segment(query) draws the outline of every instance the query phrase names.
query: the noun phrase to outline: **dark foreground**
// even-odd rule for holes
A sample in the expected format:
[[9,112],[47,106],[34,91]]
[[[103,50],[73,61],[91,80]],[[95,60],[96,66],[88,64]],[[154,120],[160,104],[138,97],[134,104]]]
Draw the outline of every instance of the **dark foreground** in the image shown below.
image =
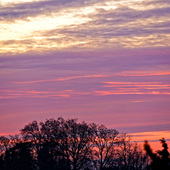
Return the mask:
[[0,138],[0,170],[141,170],[145,169],[162,170],[170,170],[170,159],[167,145],[164,139],[160,140],[164,149],[154,154],[146,140],[144,146],[145,152],[141,149],[137,143],[131,141],[131,137],[126,134],[120,134],[114,129],[109,129],[103,125],[97,125],[93,123],[89,124],[84,122],[78,123],[76,119],[65,120],[61,118],[56,119],[51,119],[38,123],[34,121],[25,126],[18,135],[6,137],[2,136]]

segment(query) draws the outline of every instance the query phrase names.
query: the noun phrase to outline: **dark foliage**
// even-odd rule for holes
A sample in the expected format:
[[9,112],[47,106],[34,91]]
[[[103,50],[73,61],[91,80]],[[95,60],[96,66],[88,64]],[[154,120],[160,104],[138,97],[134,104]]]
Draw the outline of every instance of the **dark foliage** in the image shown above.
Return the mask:
[[153,153],[152,148],[151,150],[150,146],[147,141],[145,141],[144,148],[147,154],[148,154],[152,161],[151,164],[151,169],[154,170],[170,170],[170,157],[169,157],[170,155],[168,151],[168,147],[166,142],[164,138],[160,140],[162,144],[163,150],[159,151],[158,151],[155,153]]
[[32,170],[36,168],[36,162],[33,158],[32,142],[21,142],[20,143],[16,143],[14,146],[7,149],[3,156],[4,156],[3,161],[3,168],[6,170]]
[[[147,165],[147,156],[142,151],[136,143],[132,142],[127,135],[121,135],[114,129],[107,129],[104,125],[88,124],[84,122],[79,123],[76,119],[65,120],[61,118],[56,119],[49,119],[44,122],[40,122],[34,121],[28,124],[21,130],[19,135],[7,137],[0,137],[0,170],[125,170],[139,170],[146,169]],[[162,140],[165,150],[158,152],[162,160],[167,161],[167,147],[166,143]]]

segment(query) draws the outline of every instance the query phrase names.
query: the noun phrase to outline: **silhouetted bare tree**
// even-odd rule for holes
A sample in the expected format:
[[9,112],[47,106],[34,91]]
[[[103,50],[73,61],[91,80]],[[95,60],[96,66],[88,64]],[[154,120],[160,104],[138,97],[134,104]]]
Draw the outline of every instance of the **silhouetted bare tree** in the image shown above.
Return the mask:
[[[76,119],[71,119],[65,120],[61,117],[57,119],[48,119],[44,122],[40,122],[34,121],[28,124],[21,130],[19,135],[7,137],[0,137],[0,170],[39,170],[109,170],[138,170],[145,169],[147,162],[147,158],[140,149],[138,145],[131,141],[129,136],[125,135],[119,135],[115,129],[107,129],[104,125],[88,124],[84,122],[79,123]],[[167,145],[163,139],[162,142],[164,150],[158,152],[160,159],[166,163],[169,155],[167,151]]]
[[64,169],[66,170],[70,168],[70,166],[68,160],[66,159],[65,152],[63,149],[63,141],[62,143],[63,137],[63,128],[65,120],[61,117],[56,120],[54,119],[49,119],[44,122],[40,122],[41,128],[42,137],[44,142],[43,143],[40,153],[40,158],[39,156],[40,161],[40,165],[38,166],[42,167],[39,169],[51,169],[49,170],[55,169],[57,168],[58,170],[61,169],[61,170]]
[[123,170],[141,170],[145,168],[146,168],[148,162],[148,158],[146,154],[144,154],[142,150],[138,145],[136,142],[132,142],[131,138],[132,137],[126,134],[121,134],[123,135],[119,136],[118,148],[117,152],[118,156],[118,166]]
[[105,125],[101,125],[96,127],[94,142],[93,140],[95,146],[93,152],[93,161],[96,168],[97,169],[103,170],[105,168],[109,167],[114,164],[113,163],[115,158],[115,147],[117,143],[115,139],[118,134],[118,132],[114,129],[109,129],[104,126]]
[[92,142],[93,134],[94,136],[94,131],[93,126],[90,125],[84,122],[80,123],[77,122],[77,119],[69,119],[63,123],[62,130],[62,135],[63,133],[62,140],[62,148],[61,148],[64,152],[64,154],[66,158],[70,165],[70,168],[75,170],[82,169],[83,169],[88,162],[92,160],[92,145],[91,147]]
[[36,122],[38,121],[34,121],[32,122],[27,125],[26,124],[24,128],[20,130],[22,135],[23,139],[28,140],[30,140],[34,142],[34,143],[38,143],[42,141],[41,140],[42,138],[39,124]]

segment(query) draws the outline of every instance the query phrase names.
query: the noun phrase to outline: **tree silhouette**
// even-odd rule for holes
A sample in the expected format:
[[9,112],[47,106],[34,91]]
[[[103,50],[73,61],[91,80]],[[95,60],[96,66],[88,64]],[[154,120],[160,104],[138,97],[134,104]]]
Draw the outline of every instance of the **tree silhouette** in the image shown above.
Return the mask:
[[141,170],[146,167],[148,160],[147,155],[143,153],[141,149],[138,145],[137,143],[133,142],[132,143],[131,136],[130,136],[126,134],[122,134],[119,138],[118,147],[117,154],[118,152],[118,166],[125,170]]
[[19,142],[21,143],[17,143],[12,147],[6,150],[4,160],[4,170],[31,170],[35,169],[36,161],[33,156],[32,143],[30,142]]
[[6,151],[9,147],[10,139],[6,137],[2,136],[0,136],[0,154],[1,154]]
[[147,141],[145,141],[144,148],[147,154],[148,154],[152,161],[151,164],[151,168],[154,170],[161,170],[159,169],[165,170],[169,170],[170,168],[170,159],[169,155],[168,148],[167,144],[164,138],[163,138],[160,140],[162,144],[163,150],[159,151],[158,151],[155,153],[153,153],[152,148],[151,150],[150,146]]
[[20,131],[22,135],[23,139],[27,140],[31,140],[32,141],[36,144],[40,142],[41,142],[42,137],[41,134],[40,128],[37,122],[38,121],[34,121],[32,122],[27,125],[24,125],[26,126],[22,129]]
[[66,121],[64,121],[62,128],[62,142],[61,140],[62,146],[61,144],[62,148],[60,148],[64,151],[63,154],[69,163],[71,169],[76,170],[84,168],[87,163],[92,160],[92,149],[91,144],[94,133],[94,131],[93,126],[89,125],[88,124],[84,122],[80,123],[77,123],[77,119],[70,119]]
[[97,169],[103,170],[103,169],[108,167],[112,164],[113,164],[115,153],[115,147],[117,143],[115,139],[118,134],[118,132],[114,129],[109,129],[107,128],[103,125],[99,126],[96,127],[94,142],[95,146],[95,151],[94,149],[93,154],[94,164]]
[[5,161],[4,160],[5,152],[9,149],[10,145],[9,146],[10,142],[10,139],[6,138],[8,137],[0,136],[0,169],[4,169]]
[[[114,129],[109,129],[103,125],[97,125],[94,123],[88,124],[84,122],[79,123],[77,119],[71,119],[65,120],[61,117],[57,119],[48,119],[44,122],[40,122],[34,121],[24,126],[24,128],[20,130],[20,134],[18,135],[6,137],[2,136],[0,138],[0,170],[71,170],[134,170],[146,169],[147,165],[147,158],[140,149],[138,145],[131,141],[131,139],[125,134],[121,135]],[[164,148],[162,151],[158,151],[154,158],[162,160],[166,165],[169,160],[169,154],[167,150],[168,148],[164,138],[161,141]],[[147,148],[150,145],[146,145]],[[149,154],[150,149],[148,149]]]
[[40,122],[41,130],[41,134],[43,139],[46,140],[51,141],[55,140],[56,142],[60,139],[62,138],[62,129],[61,129],[65,121],[62,117],[60,117],[56,120],[52,118],[50,119],[48,119],[44,122]]

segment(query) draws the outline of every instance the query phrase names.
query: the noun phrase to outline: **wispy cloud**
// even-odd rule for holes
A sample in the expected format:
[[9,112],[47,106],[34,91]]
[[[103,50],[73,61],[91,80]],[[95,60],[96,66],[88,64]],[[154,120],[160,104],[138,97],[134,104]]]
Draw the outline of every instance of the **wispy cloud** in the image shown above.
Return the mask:
[[139,91],[135,90],[135,93],[133,90],[129,89],[130,90],[114,90],[100,91],[93,91],[97,94],[95,95],[100,95],[104,96],[109,95],[170,95],[170,92],[162,92],[158,91],[144,92]]
[[73,90],[56,90],[44,91],[28,90],[0,90],[1,95],[0,98],[1,99],[7,99],[24,98],[33,98],[31,99],[36,98],[66,98],[70,97],[83,95],[87,95],[91,94],[90,92],[86,92]]
[[19,82],[13,82],[16,84],[31,84],[40,83],[53,82],[62,81],[66,81],[74,79],[89,78],[98,78],[109,77],[106,75],[84,75],[80,76],[73,76],[60,78],[56,79],[46,80],[41,80],[33,81]]
[[[170,8],[169,4],[166,0],[162,1],[149,1],[145,2],[144,0],[138,1],[128,1],[120,0],[111,2],[107,0],[103,1],[91,1],[93,0],[85,1],[67,1],[69,0],[59,1],[48,0],[44,1],[26,1],[21,3],[19,0],[17,4],[10,5],[3,3],[0,11],[1,19],[1,29],[2,33],[0,35],[1,39],[0,44],[1,48],[1,53],[11,52],[24,52],[32,50],[35,51],[47,50],[76,49],[101,49],[101,47],[106,48],[133,48],[167,46],[170,39],[170,34],[169,30],[170,24],[169,18],[170,14]],[[31,41],[28,45],[27,40]],[[23,43],[21,46],[21,40]]]
[[[132,72],[128,71],[123,71],[123,72],[112,74],[105,74],[87,75],[79,75],[66,77],[62,77],[54,79],[38,80],[33,81],[13,82],[15,84],[30,84],[41,83],[52,82],[63,81],[67,81],[75,79],[95,78],[100,78],[115,77],[140,77],[155,76],[159,76],[170,75],[170,72],[161,72],[153,73],[149,71],[147,72],[146,70],[145,72],[141,71]],[[154,86],[155,88],[164,87],[162,86],[169,88],[169,85],[159,85],[154,83],[156,82],[145,82],[141,83],[137,82],[104,82],[105,84],[109,84],[102,87],[115,87],[116,85],[119,86],[129,86],[127,85],[132,86],[147,86],[151,88]]]
[[137,77],[141,76],[145,77],[143,76],[157,76],[170,75],[170,72],[158,72],[144,71],[136,71],[132,72],[126,71],[117,75],[122,76],[131,76],[129,77],[133,76],[132,77],[138,76]]
[[105,85],[101,87],[110,88],[107,90],[95,91],[96,94],[101,95],[127,95],[131,94],[142,95],[169,95],[170,93],[170,84],[164,84],[157,82],[106,82],[104,83],[108,85]]

